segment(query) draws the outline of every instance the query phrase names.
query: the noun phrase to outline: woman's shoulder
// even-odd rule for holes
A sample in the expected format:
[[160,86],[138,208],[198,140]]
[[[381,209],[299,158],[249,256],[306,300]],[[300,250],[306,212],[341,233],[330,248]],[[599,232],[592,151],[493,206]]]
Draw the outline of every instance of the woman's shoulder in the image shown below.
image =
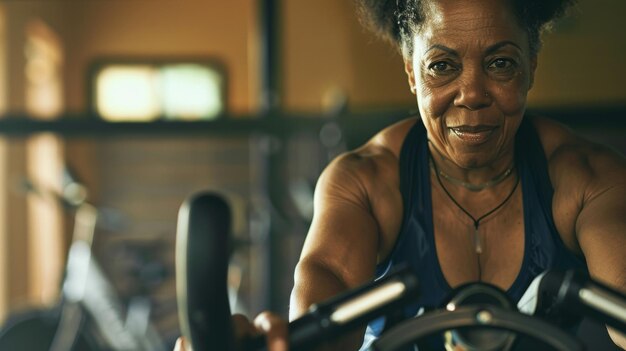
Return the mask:
[[402,147],[407,134],[414,125],[419,122],[419,118],[406,118],[383,129],[361,146],[353,150],[344,153],[338,156],[328,167],[332,170],[339,170],[356,172],[368,175],[372,172],[379,173],[382,171],[394,169],[393,164],[397,165]]
[[578,135],[562,124],[546,118],[534,117],[532,122],[538,134],[546,155],[550,180],[554,189],[553,210],[554,218],[559,232],[573,235],[579,213],[595,199],[600,195],[618,187],[624,187],[624,182],[626,178],[626,158],[607,146],[586,139]]
[[353,192],[358,192],[363,196],[367,197],[399,186],[399,173],[398,169],[400,152],[405,138],[412,126],[419,122],[419,118],[408,118],[387,127],[379,132],[363,145],[353,150],[343,153],[335,158],[323,172],[319,182],[325,185],[331,185],[334,189],[338,186],[342,188],[351,188]]
[[617,167],[624,167],[624,157],[606,145],[591,141],[574,132],[568,127],[563,124],[548,118],[534,116],[531,121],[536,130],[545,153],[548,164],[551,169],[556,166],[562,168],[576,167],[589,168],[596,166],[601,166],[613,165]]
[[537,116],[529,116],[530,121],[537,133],[544,151],[548,160],[550,160],[553,156],[564,148],[572,148],[585,142],[584,140],[578,136],[569,128],[563,124],[554,120],[545,117]]
[[365,146],[367,147],[368,145],[382,148],[393,154],[397,158],[399,158],[401,150],[407,135],[416,123],[422,123],[418,116],[404,119],[389,126],[377,133]]
[[[324,171],[320,177],[316,189],[316,203],[324,208],[342,209],[349,208],[353,209],[353,213],[368,213],[371,219],[375,221],[379,237],[378,257],[385,257],[392,249],[400,229],[402,218],[402,197],[400,192],[399,157],[403,142],[414,123],[421,123],[416,117],[398,122],[384,129],[363,145],[355,150],[344,153],[335,158]],[[353,217],[347,220],[366,221],[364,217]]]

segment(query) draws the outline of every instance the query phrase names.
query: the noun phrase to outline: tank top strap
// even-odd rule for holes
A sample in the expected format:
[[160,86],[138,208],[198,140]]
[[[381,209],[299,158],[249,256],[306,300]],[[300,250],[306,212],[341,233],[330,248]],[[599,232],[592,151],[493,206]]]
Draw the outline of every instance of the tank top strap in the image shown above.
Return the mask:
[[429,154],[427,137],[425,128],[421,120],[417,120],[407,135],[403,144],[401,151],[399,163],[400,169],[400,189],[403,200],[403,226],[408,222],[409,218],[417,213],[425,213],[426,208],[428,213],[432,213],[430,193],[430,185],[429,168],[424,166],[424,164],[428,165]]
[[[449,291],[449,287],[441,275],[438,263],[433,233],[432,209],[428,142],[425,128],[420,120],[418,119],[405,138],[400,154],[399,167],[400,189],[403,200],[403,212],[401,228],[391,254],[377,266],[377,277],[383,276],[393,266],[401,264],[408,265],[414,269],[422,286],[429,286],[420,295],[418,302],[419,306],[436,307]],[[417,309],[406,312],[407,314],[416,313]]]

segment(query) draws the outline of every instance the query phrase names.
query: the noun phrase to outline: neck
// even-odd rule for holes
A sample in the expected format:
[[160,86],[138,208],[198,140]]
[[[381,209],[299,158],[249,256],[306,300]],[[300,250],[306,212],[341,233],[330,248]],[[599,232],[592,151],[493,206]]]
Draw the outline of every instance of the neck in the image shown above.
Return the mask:
[[504,155],[487,165],[469,166],[460,165],[442,155],[433,145],[429,143],[430,154],[435,167],[444,181],[446,181],[456,186],[461,186],[473,191],[479,191],[496,185],[507,178],[513,172],[514,164],[513,150]]

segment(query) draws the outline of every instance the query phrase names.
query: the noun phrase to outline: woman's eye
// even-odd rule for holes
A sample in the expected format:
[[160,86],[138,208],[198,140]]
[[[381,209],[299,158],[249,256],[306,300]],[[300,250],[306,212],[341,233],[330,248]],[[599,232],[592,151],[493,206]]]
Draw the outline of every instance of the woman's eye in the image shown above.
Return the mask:
[[446,73],[451,71],[455,68],[450,64],[446,62],[440,61],[438,62],[432,63],[428,68],[435,73]]
[[489,68],[499,70],[506,70],[510,69],[514,67],[514,63],[512,60],[499,58],[494,60],[490,63]]

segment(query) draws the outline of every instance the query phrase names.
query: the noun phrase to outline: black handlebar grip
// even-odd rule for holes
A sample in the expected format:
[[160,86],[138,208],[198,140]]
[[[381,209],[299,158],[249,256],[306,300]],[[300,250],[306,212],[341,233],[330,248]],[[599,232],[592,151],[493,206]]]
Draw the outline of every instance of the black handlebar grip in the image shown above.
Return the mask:
[[191,341],[194,351],[217,350],[234,350],[234,337],[227,291],[227,275],[230,252],[229,236],[231,217],[229,207],[222,197],[213,193],[201,193],[191,197],[184,202],[179,211],[176,239],[176,291],[181,331],[187,342]]
[[[402,266],[381,279],[368,283],[318,304],[312,306],[308,313],[288,324],[290,350],[308,350],[326,341],[332,340],[358,327],[366,324],[373,319],[401,309],[406,305],[419,297],[419,286],[417,278],[413,271],[406,266]],[[265,337],[262,335],[248,340],[245,350],[265,350]]]
[[[602,323],[605,323],[626,334],[626,295],[598,281],[591,278],[587,275],[575,270],[570,270],[563,272],[548,272],[544,280],[547,284],[541,284],[540,291],[548,292],[555,297],[557,307],[557,311],[561,312],[569,309],[583,316],[588,316]],[[548,286],[548,278],[556,282]]]

